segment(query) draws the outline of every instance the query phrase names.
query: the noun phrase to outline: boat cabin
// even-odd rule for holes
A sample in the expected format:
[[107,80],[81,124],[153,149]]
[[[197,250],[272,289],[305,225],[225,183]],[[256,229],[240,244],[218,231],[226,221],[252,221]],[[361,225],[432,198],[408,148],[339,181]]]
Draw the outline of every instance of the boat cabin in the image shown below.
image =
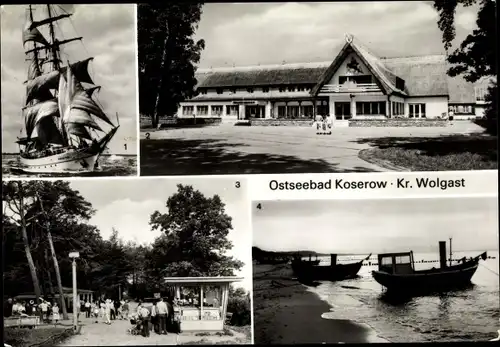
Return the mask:
[[175,301],[174,313],[181,323],[181,327],[182,331],[223,331],[225,319],[226,318],[230,283],[237,282],[244,280],[240,277],[228,276],[221,276],[219,277],[169,277],[165,278],[165,284],[173,289]]
[[391,274],[410,274],[414,273],[414,263],[413,252],[404,252],[400,253],[394,253],[378,254],[378,263],[379,271],[385,272]]

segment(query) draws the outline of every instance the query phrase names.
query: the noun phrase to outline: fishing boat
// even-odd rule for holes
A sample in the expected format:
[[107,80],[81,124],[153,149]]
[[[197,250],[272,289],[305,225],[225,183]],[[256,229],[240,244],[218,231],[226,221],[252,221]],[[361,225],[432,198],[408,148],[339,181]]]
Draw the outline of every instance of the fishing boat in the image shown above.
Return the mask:
[[409,296],[436,293],[465,288],[471,285],[471,280],[477,269],[481,259],[485,260],[487,256],[486,252],[472,258],[463,258],[453,265],[451,259],[451,244],[450,247],[450,264],[447,264],[446,253],[446,241],[439,241],[440,257],[440,268],[433,268],[425,270],[415,270],[413,252],[392,253],[378,254],[378,270],[372,272],[373,278],[387,290],[387,294],[395,294],[399,296]]
[[317,264],[307,260],[295,261],[292,265],[292,269],[299,280],[304,282],[321,281],[321,280],[328,281],[338,281],[353,278],[355,278],[362,266],[363,262],[369,258],[371,254],[360,261],[348,264],[337,264],[337,254],[330,254],[331,260],[330,265],[319,265],[319,259]]
[[[56,38],[55,29],[57,22],[70,19],[72,14],[66,13],[61,6],[53,5],[34,6],[29,4],[22,36],[28,64],[25,101],[22,111],[25,137],[18,138],[20,170],[29,173],[46,173],[91,172],[98,166],[98,160],[119,127],[117,114],[116,126],[106,114],[95,96],[101,87],[94,84],[88,69],[92,57],[73,62],[61,60],[61,47],[75,41],[81,41],[82,37],[63,39]],[[48,29],[48,36],[41,33],[42,28]]]

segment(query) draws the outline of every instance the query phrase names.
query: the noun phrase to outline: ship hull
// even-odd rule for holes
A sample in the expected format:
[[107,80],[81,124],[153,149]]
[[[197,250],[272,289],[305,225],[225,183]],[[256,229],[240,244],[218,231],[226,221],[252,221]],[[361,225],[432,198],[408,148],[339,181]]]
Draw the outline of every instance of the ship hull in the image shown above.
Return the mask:
[[350,264],[338,264],[334,266],[330,266],[312,265],[306,264],[302,265],[296,264],[293,266],[293,270],[298,279],[304,281],[339,281],[347,279],[355,278],[360,270],[362,266],[362,261]]
[[372,274],[374,279],[380,284],[387,289],[387,294],[402,296],[414,296],[437,293],[466,288],[471,285],[471,280],[477,269],[478,265],[477,261],[468,262],[467,266],[459,266],[448,268],[444,270],[439,269],[417,272],[413,274],[403,275],[395,275],[380,271],[373,271]]
[[21,157],[20,160],[21,166],[19,169],[28,173],[73,173],[90,172],[94,171],[95,165],[99,155],[99,152],[88,150],[69,150],[62,153],[52,155],[40,158],[27,158]]

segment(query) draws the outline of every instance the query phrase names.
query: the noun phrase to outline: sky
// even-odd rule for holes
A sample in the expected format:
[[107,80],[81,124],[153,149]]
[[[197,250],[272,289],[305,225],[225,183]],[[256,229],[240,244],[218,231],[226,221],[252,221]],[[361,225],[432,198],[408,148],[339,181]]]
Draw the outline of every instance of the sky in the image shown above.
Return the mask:
[[[135,4],[121,4],[117,5],[53,5],[58,14],[64,13],[59,7],[74,15],[68,19],[61,20],[55,28],[56,36],[63,34],[64,39],[83,36],[82,42],[76,41],[63,46],[62,60],[78,61],[92,56],[95,60],[90,63],[90,73],[95,83],[102,86],[98,99],[109,117],[116,125],[116,115],[118,111],[120,128],[109,146],[110,153],[121,154],[136,154],[137,148],[136,65],[136,49]],[[20,133],[23,123],[21,112],[25,95],[25,88],[23,84],[27,77],[27,68],[22,39],[22,31],[25,21],[26,6],[9,5],[1,7],[1,70],[2,152],[16,153],[18,148],[15,142]],[[46,13],[46,5],[35,5],[35,20]],[[47,25],[39,29],[45,37],[49,37]]]
[[89,223],[98,227],[103,238],[109,239],[113,227],[117,229],[121,238],[125,241],[135,241],[142,244],[148,244],[152,242],[160,235],[160,231],[153,231],[149,224],[151,214],[155,211],[166,213],[166,202],[169,196],[177,192],[177,184],[191,185],[206,196],[212,196],[217,193],[226,205],[225,209],[227,214],[233,218],[232,223],[233,228],[229,233],[228,237],[233,243],[233,249],[227,253],[246,263],[239,275],[244,277],[244,281],[234,284],[248,290],[252,288],[251,249],[251,232],[250,223],[249,204],[244,188],[235,188],[235,179],[222,178],[182,178],[170,179],[162,178],[124,179],[95,179],[73,180],[70,184],[73,189],[78,190],[83,197],[91,203],[96,212]]
[[454,251],[477,251],[498,250],[498,208],[497,197],[469,198],[436,198],[361,200],[269,201],[260,202],[262,209],[255,208],[257,202],[253,202],[253,245],[265,250],[280,251],[307,250],[322,253],[359,254],[412,251],[417,252],[438,252],[438,241],[447,241],[451,236]]
[[[433,54],[443,54],[442,34],[437,26],[438,13],[432,7],[433,1],[419,2],[388,1],[384,2],[368,1],[370,2],[276,3],[233,3],[205,4],[196,35],[196,39],[205,39],[206,47],[201,55],[200,68],[270,64],[332,61],[345,42],[345,34],[349,33],[361,41],[380,57],[409,56]],[[454,45],[461,42],[475,27],[477,6],[465,8],[461,6],[457,9],[456,24],[457,37]]]

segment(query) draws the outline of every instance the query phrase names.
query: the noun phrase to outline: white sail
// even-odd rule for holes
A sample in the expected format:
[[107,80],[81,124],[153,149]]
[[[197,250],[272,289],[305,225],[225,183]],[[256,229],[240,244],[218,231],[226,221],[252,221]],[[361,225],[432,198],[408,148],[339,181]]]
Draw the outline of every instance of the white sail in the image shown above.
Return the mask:
[[[67,65],[59,70],[53,71],[43,75],[41,75],[31,80],[28,80],[26,84],[26,103],[28,103],[33,99],[40,93],[52,89],[57,89],[59,84],[60,77],[66,74],[67,70]],[[71,69],[79,81],[91,84],[94,84],[88,72],[88,68],[89,62],[94,58],[90,58],[71,64]]]
[[42,119],[46,117],[59,115],[59,111],[57,103],[55,100],[51,100],[38,103],[25,109],[25,119],[26,133],[29,138],[33,130]]

